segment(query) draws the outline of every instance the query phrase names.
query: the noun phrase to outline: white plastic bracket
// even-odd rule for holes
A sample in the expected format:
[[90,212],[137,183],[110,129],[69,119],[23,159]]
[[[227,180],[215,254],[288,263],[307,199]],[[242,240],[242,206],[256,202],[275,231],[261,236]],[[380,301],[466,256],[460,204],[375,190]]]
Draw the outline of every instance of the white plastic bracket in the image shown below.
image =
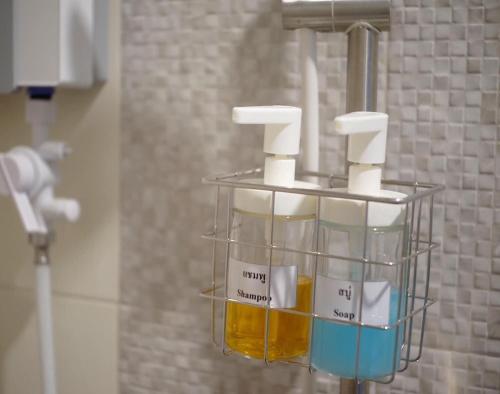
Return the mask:
[[[54,160],[58,159],[56,153],[63,150],[58,143],[48,142],[41,146],[39,152],[27,147],[16,147],[6,154],[0,154],[0,194],[10,195],[14,200],[23,225],[27,233],[48,234],[51,223],[59,219],[64,219],[74,223],[80,217],[80,206],[76,200],[56,198],[54,194],[54,189],[57,179],[48,161],[43,156],[44,152]],[[58,147],[54,154],[52,147]]]
[[45,223],[39,220],[31,203],[30,199],[27,194],[17,190],[11,177],[5,154],[0,154],[0,172],[2,177],[4,188],[0,187],[0,191],[8,192],[13,199],[25,230],[28,234],[41,233],[46,235],[48,231]]

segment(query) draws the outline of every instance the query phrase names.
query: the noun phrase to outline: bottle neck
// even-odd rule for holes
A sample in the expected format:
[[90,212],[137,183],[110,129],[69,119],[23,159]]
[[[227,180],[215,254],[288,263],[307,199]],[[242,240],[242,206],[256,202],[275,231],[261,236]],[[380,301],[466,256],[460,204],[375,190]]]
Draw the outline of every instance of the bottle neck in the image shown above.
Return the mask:
[[295,159],[290,158],[287,156],[278,155],[267,157],[265,161],[264,178],[264,183],[268,185],[272,185],[286,187],[293,187],[295,182]]
[[348,192],[355,194],[376,196],[380,195],[381,187],[382,170],[379,166],[368,164],[356,164],[351,165],[349,168],[348,187]]

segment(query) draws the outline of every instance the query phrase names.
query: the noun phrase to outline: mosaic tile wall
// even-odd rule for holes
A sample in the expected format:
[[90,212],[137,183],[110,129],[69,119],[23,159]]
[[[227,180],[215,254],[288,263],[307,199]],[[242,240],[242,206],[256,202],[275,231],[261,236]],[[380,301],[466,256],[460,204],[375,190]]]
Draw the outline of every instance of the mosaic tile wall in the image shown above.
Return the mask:
[[[300,104],[297,34],[282,31],[279,0],[123,0],[123,59],[122,208],[122,249],[120,365],[121,390],[124,394],[181,393],[214,394],[303,393],[300,372],[286,367],[269,369],[217,355],[209,341],[209,304],[197,297],[199,288],[208,285],[210,246],[199,238],[212,216],[212,192],[199,182],[203,175],[262,165],[261,136],[231,126],[232,105]],[[500,393],[500,107],[500,4],[498,0],[393,0],[392,32],[382,39],[379,108],[388,110],[391,120],[386,176],[442,183],[448,188],[436,206],[436,231],[443,245],[434,258],[431,291],[438,300],[430,315],[423,359],[397,378],[391,386],[377,385],[376,392],[407,393]],[[321,77],[322,169],[342,171],[344,142],[332,135],[332,119],[345,110],[345,40],[338,34],[320,36],[318,49]],[[337,381],[319,378],[317,393],[335,392]]]

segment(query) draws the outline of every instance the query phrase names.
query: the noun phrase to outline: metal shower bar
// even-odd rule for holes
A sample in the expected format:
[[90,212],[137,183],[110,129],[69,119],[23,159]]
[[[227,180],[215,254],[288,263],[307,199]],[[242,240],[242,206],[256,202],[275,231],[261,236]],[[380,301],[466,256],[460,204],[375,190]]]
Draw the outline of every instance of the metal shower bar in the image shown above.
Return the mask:
[[285,29],[290,29],[309,28],[321,32],[345,32],[352,24],[362,21],[368,23],[378,30],[385,31],[389,29],[390,23],[390,0],[282,0],[282,7],[283,25]]
[[[301,29],[306,28],[321,32],[343,32],[347,34],[348,39],[346,98],[346,112],[365,111],[377,111],[378,48],[380,32],[390,30],[390,0],[282,0],[282,11],[283,25],[285,29]],[[368,391],[368,386],[355,381],[341,380],[341,393],[356,393],[361,394]],[[345,171],[347,175],[349,165],[347,154],[349,141],[346,137],[346,150]]]
[[390,27],[390,0],[282,0],[282,9],[283,25],[285,29],[291,29],[308,28],[320,32],[345,32],[348,38],[347,75],[347,95],[346,112],[363,111],[377,111],[378,40],[380,31],[388,31]]

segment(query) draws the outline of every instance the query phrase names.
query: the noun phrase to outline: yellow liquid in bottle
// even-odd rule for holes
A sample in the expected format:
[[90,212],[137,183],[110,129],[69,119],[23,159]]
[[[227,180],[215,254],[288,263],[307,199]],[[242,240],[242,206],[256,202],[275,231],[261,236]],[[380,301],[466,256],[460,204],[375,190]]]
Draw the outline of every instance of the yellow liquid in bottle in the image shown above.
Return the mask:
[[[264,346],[266,311],[262,308],[228,302],[227,307],[226,330],[226,343],[233,350],[247,356],[260,359],[264,359]],[[309,343],[310,318],[302,316],[271,310],[269,320],[268,355],[270,361],[282,359],[288,359],[303,355],[307,352]],[[297,304],[294,310],[309,313],[311,309],[312,281],[310,277],[299,275],[297,289]]]

